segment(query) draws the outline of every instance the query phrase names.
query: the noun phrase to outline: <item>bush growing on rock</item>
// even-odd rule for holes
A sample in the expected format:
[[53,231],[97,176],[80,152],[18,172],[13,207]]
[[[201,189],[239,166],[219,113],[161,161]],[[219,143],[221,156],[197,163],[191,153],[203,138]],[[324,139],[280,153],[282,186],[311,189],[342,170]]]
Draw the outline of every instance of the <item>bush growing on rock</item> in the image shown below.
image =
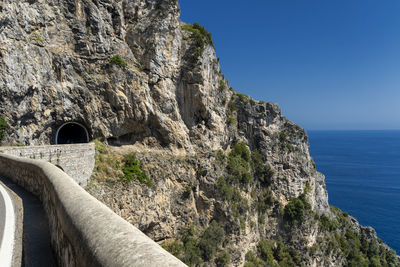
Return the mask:
[[246,254],[246,262],[244,266],[247,267],[275,266],[286,266],[291,267],[300,266],[300,259],[299,255],[297,251],[285,245],[281,239],[276,241],[261,239],[257,246],[257,255],[250,251]]
[[109,60],[109,63],[112,64],[122,67],[126,67],[127,65],[127,64],[120,55],[116,55],[112,56]]
[[252,178],[250,160],[250,152],[244,142],[240,142],[235,144],[232,149],[228,156],[228,163],[227,170],[230,180],[234,182],[243,182],[244,184],[248,184]]
[[199,242],[199,246],[201,249],[203,253],[203,258],[209,260],[213,258],[217,249],[217,246],[222,243],[225,237],[225,232],[223,228],[215,221],[212,221],[212,222],[203,234]]
[[226,87],[224,81],[222,80],[220,80],[220,86],[219,87],[220,91],[224,91]]
[[284,212],[284,216],[290,226],[301,222],[305,219],[306,215],[306,213],[310,211],[311,210],[311,206],[308,202],[304,193],[299,197],[297,198],[291,198],[289,202],[285,207]]
[[261,214],[266,212],[268,208],[272,205],[275,200],[273,196],[272,195],[271,191],[269,188],[262,191],[258,194],[257,201],[254,202],[258,212]]
[[[214,258],[218,249],[223,243],[225,239],[225,230],[218,222],[212,221],[208,227],[201,234],[191,225],[181,232],[181,240],[174,241],[163,246],[166,249],[190,266],[196,265],[204,261],[215,259]],[[225,266],[230,260],[230,254],[222,250],[217,256],[215,261],[218,266]]]
[[338,223],[336,221],[330,220],[330,219],[327,215],[323,214],[319,217],[319,222],[322,229],[326,231],[332,231],[339,227]]
[[222,252],[218,254],[215,260],[215,262],[217,267],[221,267],[228,266],[228,265],[230,261],[230,253],[227,251],[222,251]]
[[228,115],[227,120],[228,125],[232,125],[236,120],[233,116],[229,116]]
[[8,126],[7,122],[6,121],[3,116],[0,116],[0,141],[1,141],[5,138],[6,134],[6,130]]
[[235,113],[238,109],[236,104],[234,100],[232,98],[228,103],[227,107],[228,109],[228,114],[233,114],[234,111]]
[[267,163],[265,164],[262,157],[261,153],[257,150],[256,150],[252,152],[253,169],[254,167],[255,174],[257,177],[263,184],[268,185],[270,184],[272,176],[276,173],[272,170],[271,166]]
[[212,40],[211,32],[210,34],[205,28],[205,27],[200,25],[200,24],[196,22],[192,25],[188,24],[183,25],[181,28],[184,30],[191,32],[191,37],[194,41],[194,44],[195,50],[193,54],[193,61],[197,61],[200,56],[202,55],[206,45],[209,45],[214,46]]
[[152,184],[150,180],[146,174],[141,170],[141,166],[139,160],[137,160],[135,154],[133,153],[129,153],[131,154],[126,155],[123,161],[124,164],[122,168],[122,172],[124,173],[124,180],[128,182],[132,181],[135,178],[141,182],[147,184],[148,186],[152,186]]

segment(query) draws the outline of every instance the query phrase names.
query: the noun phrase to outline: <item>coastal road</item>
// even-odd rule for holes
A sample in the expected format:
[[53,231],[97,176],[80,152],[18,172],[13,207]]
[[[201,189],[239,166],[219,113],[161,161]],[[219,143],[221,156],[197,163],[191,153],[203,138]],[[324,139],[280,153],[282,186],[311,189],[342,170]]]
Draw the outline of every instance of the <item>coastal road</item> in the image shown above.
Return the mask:
[[5,267],[11,267],[13,262],[15,233],[15,229],[16,223],[14,207],[12,199],[9,194],[6,188],[0,183],[0,263]]
[[[50,267],[57,266],[51,246],[50,232],[46,214],[39,199],[21,187],[12,182],[7,179],[0,177],[0,185],[3,184],[8,190],[15,208],[14,209],[15,220],[14,225],[15,232],[12,265],[5,265],[0,257],[1,267],[15,266],[36,267]],[[0,202],[0,222],[4,211],[4,209]],[[3,234],[4,235],[12,231],[6,228]],[[0,254],[3,250],[1,246]]]

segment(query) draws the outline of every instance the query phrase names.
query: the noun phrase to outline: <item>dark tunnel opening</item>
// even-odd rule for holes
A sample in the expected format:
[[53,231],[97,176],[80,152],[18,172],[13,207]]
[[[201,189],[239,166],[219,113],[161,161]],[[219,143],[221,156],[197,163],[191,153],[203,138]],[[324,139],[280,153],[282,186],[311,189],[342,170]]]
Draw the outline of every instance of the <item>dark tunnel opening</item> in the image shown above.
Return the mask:
[[88,143],[89,141],[89,136],[87,131],[85,127],[78,123],[73,122],[69,123],[66,123],[61,126],[57,131],[55,143],[58,144],[71,144],[84,143]]

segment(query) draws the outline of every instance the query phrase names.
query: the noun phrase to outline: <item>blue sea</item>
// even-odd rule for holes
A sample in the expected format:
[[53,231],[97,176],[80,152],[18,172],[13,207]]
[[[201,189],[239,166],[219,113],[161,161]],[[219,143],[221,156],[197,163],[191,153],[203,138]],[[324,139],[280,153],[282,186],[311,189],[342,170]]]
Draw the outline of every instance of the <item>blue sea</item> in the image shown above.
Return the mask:
[[370,225],[377,231],[378,236],[398,253],[400,253],[400,131],[308,131],[310,143],[310,151],[319,171],[325,174],[330,204],[339,208],[357,218],[361,225]]

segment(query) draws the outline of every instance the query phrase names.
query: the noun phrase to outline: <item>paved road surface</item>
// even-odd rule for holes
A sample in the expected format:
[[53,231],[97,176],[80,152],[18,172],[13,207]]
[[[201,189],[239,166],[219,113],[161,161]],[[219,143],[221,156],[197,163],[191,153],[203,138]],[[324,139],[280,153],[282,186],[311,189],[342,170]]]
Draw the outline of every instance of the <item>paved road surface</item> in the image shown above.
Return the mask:
[[[46,215],[40,201],[34,196],[19,186],[6,179],[0,177],[0,180],[11,190],[22,199],[23,209],[23,231],[22,266],[29,267],[50,267],[57,266],[50,244],[50,234]],[[1,215],[1,208],[0,210],[0,217]]]
[[0,196],[0,243],[1,243],[3,236],[3,232],[5,224],[5,214],[6,216],[5,209],[5,205],[3,197]]
[[12,266],[14,251],[15,230],[16,226],[15,214],[13,205],[12,200],[6,188],[3,184],[0,184],[0,263],[5,267],[10,267]]

